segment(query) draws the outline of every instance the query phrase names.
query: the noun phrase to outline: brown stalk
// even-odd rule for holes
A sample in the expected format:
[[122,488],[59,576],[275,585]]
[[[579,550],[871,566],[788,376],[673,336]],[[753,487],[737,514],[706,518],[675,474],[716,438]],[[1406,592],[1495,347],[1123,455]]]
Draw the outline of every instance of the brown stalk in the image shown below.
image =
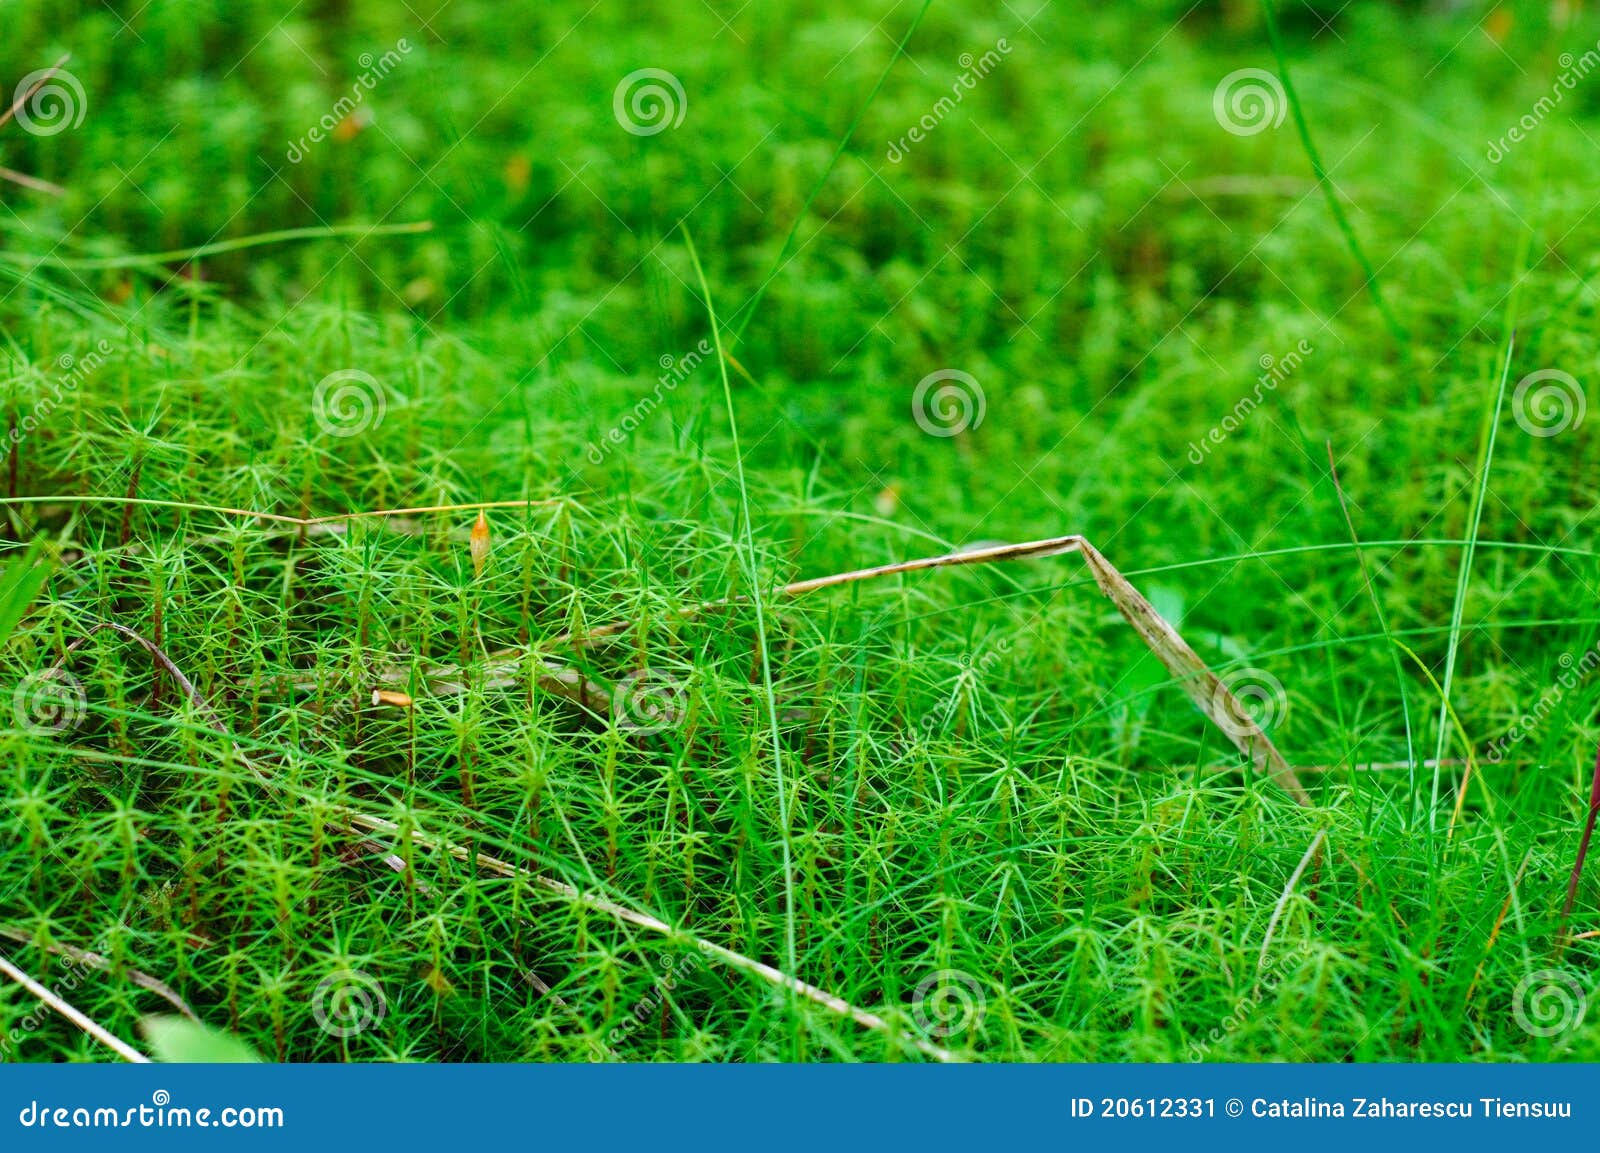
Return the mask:
[[7,180],[34,191],[57,196],[64,195],[66,190],[61,186],[0,165],[0,179]]
[[1579,844],[1574,865],[1570,875],[1560,919],[1561,933],[1564,939],[1566,926],[1576,899],[1583,869],[1600,812],[1600,751],[1597,751],[1596,761],[1586,822]]

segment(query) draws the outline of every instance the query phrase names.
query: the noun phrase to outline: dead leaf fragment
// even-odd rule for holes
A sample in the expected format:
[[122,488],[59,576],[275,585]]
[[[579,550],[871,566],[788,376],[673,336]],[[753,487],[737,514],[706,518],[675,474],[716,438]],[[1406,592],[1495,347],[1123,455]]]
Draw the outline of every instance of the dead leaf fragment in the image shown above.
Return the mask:
[[532,168],[531,161],[525,154],[516,153],[508,158],[503,171],[503,177],[508,189],[513,193],[520,194],[526,190],[530,181]]
[[490,529],[485,510],[480,509],[478,517],[471,531],[469,546],[475,578],[481,577],[490,549]]

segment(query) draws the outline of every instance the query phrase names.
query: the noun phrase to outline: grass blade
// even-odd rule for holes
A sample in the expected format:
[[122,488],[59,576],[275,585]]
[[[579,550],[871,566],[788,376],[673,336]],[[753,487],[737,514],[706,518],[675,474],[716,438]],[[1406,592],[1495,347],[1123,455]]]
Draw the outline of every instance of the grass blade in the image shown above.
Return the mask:
[[1296,127],[1309,162],[1338,228],[1349,250],[1365,274],[1365,286],[1377,309],[1397,342],[1405,345],[1409,335],[1390,310],[1382,294],[1376,270],[1365,253],[1336,193],[1310,132],[1309,126],[1292,80],[1272,0],[1262,0],[1270,42],[1278,65],[1279,74]]
[[785,954],[789,973],[798,975],[797,937],[791,835],[780,731],[767,635],[760,574],[758,570],[747,484],[735,407],[722,344],[720,327],[707,281],[688,229],[684,224],[683,233],[707,311],[716,352],[730,432],[740,499],[745,571],[754,605],[764,693],[768,716],[780,828],[781,861],[784,876]]
[[[1515,347],[1515,329],[1507,337],[1499,383],[1492,404],[1486,411],[1477,464],[1478,483],[1458,577],[1451,620],[1441,695],[1435,762],[1443,761],[1448,734],[1447,717],[1450,709],[1452,688],[1471,573],[1492,464],[1498,424]],[[1436,766],[1433,776],[1430,803],[1430,831],[1436,829],[1440,774]],[[1515,297],[1511,314],[1515,315]]]

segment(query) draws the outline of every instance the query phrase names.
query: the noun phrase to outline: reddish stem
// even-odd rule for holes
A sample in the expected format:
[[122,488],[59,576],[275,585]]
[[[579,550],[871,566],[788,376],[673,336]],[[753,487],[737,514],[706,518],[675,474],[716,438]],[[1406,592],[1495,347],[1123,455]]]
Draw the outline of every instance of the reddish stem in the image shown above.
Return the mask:
[[1580,841],[1574,866],[1569,881],[1561,916],[1562,929],[1564,934],[1568,918],[1574,906],[1583,868],[1600,811],[1600,751],[1597,751],[1596,764],[1585,827]]

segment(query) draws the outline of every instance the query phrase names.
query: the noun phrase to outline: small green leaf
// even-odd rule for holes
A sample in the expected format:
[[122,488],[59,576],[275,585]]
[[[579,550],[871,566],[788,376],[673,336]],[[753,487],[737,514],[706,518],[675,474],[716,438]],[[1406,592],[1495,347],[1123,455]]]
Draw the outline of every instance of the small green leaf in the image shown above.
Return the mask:
[[170,1016],[147,1016],[141,1020],[141,1028],[158,1061],[170,1063],[261,1063],[262,1059],[250,1046],[236,1037],[182,1017]]
[[13,558],[0,572],[0,646],[5,643],[48,578],[50,569],[48,564],[39,562],[44,547],[41,542],[35,542],[23,556]]

